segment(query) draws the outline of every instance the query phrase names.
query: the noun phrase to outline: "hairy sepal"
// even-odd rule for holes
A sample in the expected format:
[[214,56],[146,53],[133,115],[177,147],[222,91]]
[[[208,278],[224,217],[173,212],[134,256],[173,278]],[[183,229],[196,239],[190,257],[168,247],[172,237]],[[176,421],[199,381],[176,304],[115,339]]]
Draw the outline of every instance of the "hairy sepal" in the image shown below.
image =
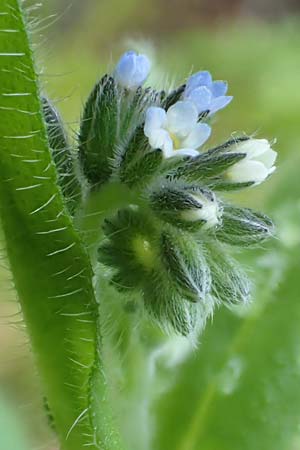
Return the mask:
[[84,111],[81,120],[79,139],[79,156],[83,172],[90,184],[94,187],[100,185],[108,180],[112,173],[112,161],[114,157],[117,139],[119,110],[117,94],[117,90],[114,79],[106,74],[94,87],[85,105]]
[[231,245],[244,247],[257,245],[269,239],[274,233],[274,225],[270,218],[264,214],[252,210],[248,208],[240,208],[229,205],[223,205],[222,224],[215,234],[218,240]]
[[212,243],[205,243],[206,256],[211,272],[211,277],[212,281],[211,288],[211,293],[215,298],[217,302],[222,303],[228,306],[248,303],[250,299],[251,284],[244,270],[240,267],[239,263],[229,256],[226,248],[220,244]]
[[78,205],[81,201],[82,191],[81,185],[79,179],[78,169],[76,166],[76,156],[68,138],[63,122],[57,109],[56,109],[48,98],[44,97],[42,99],[43,110],[51,153],[54,162],[58,173],[58,182],[67,205],[69,212],[73,215]]

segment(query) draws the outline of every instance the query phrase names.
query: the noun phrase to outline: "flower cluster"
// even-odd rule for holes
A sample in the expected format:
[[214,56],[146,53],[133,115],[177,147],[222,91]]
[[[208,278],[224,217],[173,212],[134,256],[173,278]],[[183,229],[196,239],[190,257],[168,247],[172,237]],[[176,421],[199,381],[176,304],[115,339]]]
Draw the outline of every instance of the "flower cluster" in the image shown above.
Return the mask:
[[227,95],[227,82],[214,80],[208,71],[197,72],[176,89],[167,92],[144,86],[152,65],[147,57],[131,51],[124,54],[111,75],[106,75],[96,84],[87,101],[83,112],[79,136],[79,163],[90,192],[101,192],[105,186],[114,185],[122,199],[128,198],[127,202],[109,208],[102,223],[104,238],[99,244],[98,262],[108,268],[113,285],[125,295],[138,292],[143,300],[136,303],[137,309],[143,307],[163,327],[187,335],[199,331],[216,305],[223,303],[228,305],[247,302],[250,294],[250,284],[247,277],[230,255],[230,246],[248,246],[260,243],[273,234],[272,221],[262,213],[231,205],[221,197],[222,191],[235,190],[257,185],[266,180],[275,170],[276,153],[267,140],[242,136],[232,139],[212,149],[202,149],[211,134],[210,117],[231,103],[232,97]]

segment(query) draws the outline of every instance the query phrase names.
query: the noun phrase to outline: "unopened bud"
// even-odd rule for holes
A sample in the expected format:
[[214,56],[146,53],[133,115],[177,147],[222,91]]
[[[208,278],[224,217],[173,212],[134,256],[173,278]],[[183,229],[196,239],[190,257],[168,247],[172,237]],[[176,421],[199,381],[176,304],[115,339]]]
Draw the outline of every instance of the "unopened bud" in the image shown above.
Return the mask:
[[245,156],[242,160],[231,166],[224,174],[227,181],[231,183],[249,183],[257,185],[262,182],[274,172],[276,168],[274,164],[276,160],[277,154],[272,148],[268,140],[264,139],[249,139],[234,144],[227,150],[232,153],[244,154]]
[[149,74],[151,67],[151,63],[147,56],[143,55],[139,55],[133,51],[128,51],[121,57],[116,67],[114,76],[117,82],[122,86],[129,89],[135,89],[143,85],[147,78]]
[[221,212],[216,197],[212,191],[198,187],[190,186],[178,186],[171,183],[162,186],[150,194],[150,202],[153,209],[160,217],[168,222],[172,223],[187,229],[199,229],[200,226],[206,229],[215,227],[220,221]]

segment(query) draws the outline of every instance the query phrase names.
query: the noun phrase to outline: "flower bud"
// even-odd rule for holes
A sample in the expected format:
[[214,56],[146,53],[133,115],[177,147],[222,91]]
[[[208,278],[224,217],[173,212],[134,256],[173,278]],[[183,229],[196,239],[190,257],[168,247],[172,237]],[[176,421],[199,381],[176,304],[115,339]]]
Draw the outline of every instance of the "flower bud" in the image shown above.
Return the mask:
[[228,255],[224,246],[216,245],[212,243],[205,243],[206,253],[206,259],[210,269],[212,281],[211,288],[211,294],[213,295],[217,302],[221,302],[229,306],[237,304],[244,304],[249,301],[251,289],[251,284],[247,276],[244,271],[240,266],[240,264]]
[[277,154],[271,147],[270,143],[265,139],[247,139],[249,140],[240,141],[227,150],[230,152],[246,155],[243,159],[229,168],[224,175],[227,181],[238,184],[249,183],[257,185],[264,181],[266,178],[274,172],[276,168],[274,164],[276,160]]
[[129,89],[135,89],[143,85],[147,78],[149,74],[151,67],[151,63],[149,59],[144,55],[139,55],[133,51],[128,51],[121,57],[116,67],[115,71],[114,76],[117,82],[123,87]]
[[274,226],[271,220],[266,215],[247,208],[240,208],[229,205],[223,205],[222,224],[215,234],[218,240],[236,246],[251,246],[262,242],[271,237],[274,230]]
[[117,138],[118,120],[118,105],[115,82],[112,77],[104,76],[94,87],[86,103],[80,125],[79,142],[79,156],[82,169],[84,174],[89,182],[93,185],[97,185],[106,182],[112,174],[112,166],[111,162],[114,156],[114,152]]
[[203,253],[200,246],[192,239],[189,234],[181,232],[169,226],[162,231],[160,239],[160,247],[162,259],[165,269],[169,275],[175,282],[179,291],[181,291],[183,297],[193,302],[204,300],[210,289],[211,280],[210,277],[210,272]]
[[207,229],[215,227],[219,223],[221,212],[215,196],[213,192],[206,189],[193,186],[179,186],[166,183],[167,184],[161,186],[158,190],[154,191],[150,194],[150,203],[153,209],[162,219],[174,224],[185,229],[196,230],[200,227]]
[[174,330],[179,334],[187,335],[200,329],[204,324],[207,317],[212,312],[213,304],[209,295],[211,284],[210,270],[206,262],[200,243],[196,242],[192,235],[152,219],[148,212],[143,211],[138,208],[128,208],[119,211],[116,215],[105,221],[104,230],[106,241],[100,246],[98,254],[100,262],[112,269],[112,284],[120,291],[132,293],[141,293],[143,297],[143,305],[149,314],[164,330]]
[[197,208],[188,209],[182,212],[182,218],[189,222],[196,222],[200,221],[204,222],[204,227],[206,229],[215,227],[219,223],[220,217],[220,210],[215,196],[212,191],[207,191],[198,189],[195,194],[191,194],[191,196],[198,204]]
[[160,257],[157,262],[156,270],[152,278],[147,281],[144,288],[144,301],[145,307],[151,316],[166,330],[170,329],[182,335],[191,336],[201,331],[208,317],[212,314],[214,302],[209,294],[211,286],[210,270],[200,244],[188,233],[182,232],[171,226],[163,226],[159,242],[159,251]]

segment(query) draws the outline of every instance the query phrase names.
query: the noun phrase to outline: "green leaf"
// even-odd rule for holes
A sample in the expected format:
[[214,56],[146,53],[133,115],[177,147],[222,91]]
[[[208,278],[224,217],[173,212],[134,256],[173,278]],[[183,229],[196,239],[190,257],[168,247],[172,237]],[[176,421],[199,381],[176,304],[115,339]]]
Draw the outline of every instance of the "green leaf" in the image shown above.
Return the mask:
[[87,254],[68,214],[61,191],[57,184],[57,176],[55,166],[51,158],[33,61],[20,3],[16,0],[8,0],[1,4],[0,27],[2,31],[0,45],[0,108],[1,112],[0,131],[0,214],[5,237],[8,257],[39,370],[41,375],[47,400],[61,444],[62,449],[81,450],[88,444],[92,448],[118,448],[118,442],[112,431],[99,352],[98,311],[92,284],[92,271]]

